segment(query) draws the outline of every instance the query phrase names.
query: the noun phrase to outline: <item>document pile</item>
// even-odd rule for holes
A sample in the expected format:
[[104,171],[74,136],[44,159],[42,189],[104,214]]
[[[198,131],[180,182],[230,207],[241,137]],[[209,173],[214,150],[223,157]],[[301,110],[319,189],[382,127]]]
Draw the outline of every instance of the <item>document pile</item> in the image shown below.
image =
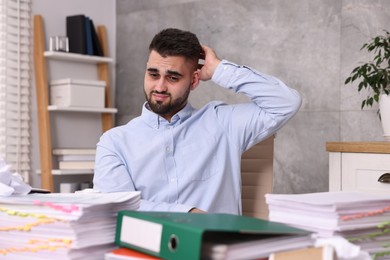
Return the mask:
[[270,220],[309,230],[316,232],[317,236],[323,238],[335,236],[341,236],[347,239],[352,243],[360,246],[361,249],[369,253],[377,259],[382,256],[390,256],[390,195],[379,195],[360,192],[355,192],[341,191],[339,192],[326,192],[302,194],[265,194],[266,202],[269,207],[269,216]]
[[138,209],[140,201],[140,192],[120,192],[118,193],[83,193],[63,194],[59,193],[45,194],[32,194],[21,196],[0,197],[0,258],[9,259],[84,259],[104,259],[104,254],[114,248],[115,233],[117,212],[121,210],[133,210]]

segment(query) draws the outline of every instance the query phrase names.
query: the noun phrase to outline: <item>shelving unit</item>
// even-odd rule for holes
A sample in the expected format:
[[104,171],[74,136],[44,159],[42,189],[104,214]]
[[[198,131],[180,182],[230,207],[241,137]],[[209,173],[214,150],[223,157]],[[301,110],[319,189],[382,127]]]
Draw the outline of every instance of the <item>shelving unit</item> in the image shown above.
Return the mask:
[[[38,121],[40,156],[40,160],[41,168],[39,172],[41,175],[41,187],[54,192],[53,175],[72,175],[93,174],[93,170],[61,170],[52,168],[52,146],[51,133],[50,116],[49,112],[94,113],[101,113],[102,130],[103,132],[113,127],[113,116],[118,110],[112,107],[111,102],[110,80],[109,69],[109,63],[113,62],[112,58],[107,57],[108,51],[105,26],[98,26],[97,29],[98,38],[102,46],[104,57],[52,51],[45,51],[45,41],[43,19],[40,15],[34,15],[34,61],[37,99]],[[70,62],[96,64],[98,73],[98,79],[106,82],[105,93],[105,108],[80,107],[61,107],[49,105],[48,85],[48,81],[46,63],[46,59],[51,59]]]

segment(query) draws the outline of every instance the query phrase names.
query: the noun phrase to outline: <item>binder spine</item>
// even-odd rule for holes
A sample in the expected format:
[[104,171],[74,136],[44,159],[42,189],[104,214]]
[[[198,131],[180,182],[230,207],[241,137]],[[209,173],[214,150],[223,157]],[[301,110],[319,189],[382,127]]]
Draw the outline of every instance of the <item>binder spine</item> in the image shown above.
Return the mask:
[[202,231],[195,230],[179,224],[174,224],[166,222],[160,219],[153,219],[143,215],[140,220],[137,216],[137,212],[121,211],[118,214],[117,230],[115,239],[115,243],[119,246],[137,250],[148,254],[166,259],[178,260],[181,259],[200,259],[201,253]]
[[91,27],[90,18],[89,17],[85,17],[85,21],[86,39],[86,54],[89,55],[94,55],[93,42],[92,35],[92,31]]
[[86,33],[85,16],[83,15],[75,15],[73,16],[67,16],[66,19],[66,31],[69,42],[69,52],[82,54],[86,54]]

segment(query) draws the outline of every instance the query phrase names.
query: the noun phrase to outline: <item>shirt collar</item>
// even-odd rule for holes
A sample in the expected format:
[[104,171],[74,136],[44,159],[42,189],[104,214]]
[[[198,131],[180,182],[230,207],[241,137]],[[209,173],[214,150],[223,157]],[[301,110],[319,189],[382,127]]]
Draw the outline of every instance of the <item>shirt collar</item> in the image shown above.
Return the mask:
[[191,104],[187,102],[186,106],[172,117],[171,122],[168,122],[167,120],[150,110],[147,102],[145,102],[143,106],[141,117],[143,121],[151,127],[157,129],[162,125],[167,125],[169,124],[174,125],[183,123],[186,119],[190,117],[194,109],[191,105]]

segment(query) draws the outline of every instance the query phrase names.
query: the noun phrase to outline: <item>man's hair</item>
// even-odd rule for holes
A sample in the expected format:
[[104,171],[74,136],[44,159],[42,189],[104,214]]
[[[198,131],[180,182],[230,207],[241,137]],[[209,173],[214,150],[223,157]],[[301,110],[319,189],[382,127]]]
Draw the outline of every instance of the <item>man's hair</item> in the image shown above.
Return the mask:
[[189,60],[193,61],[197,63],[199,59],[202,48],[198,39],[196,35],[188,31],[184,31],[179,29],[173,28],[169,28],[161,31],[155,35],[150,44],[149,49],[149,53],[153,50],[160,54],[160,55],[164,57],[169,56],[180,56],[184,57]]

